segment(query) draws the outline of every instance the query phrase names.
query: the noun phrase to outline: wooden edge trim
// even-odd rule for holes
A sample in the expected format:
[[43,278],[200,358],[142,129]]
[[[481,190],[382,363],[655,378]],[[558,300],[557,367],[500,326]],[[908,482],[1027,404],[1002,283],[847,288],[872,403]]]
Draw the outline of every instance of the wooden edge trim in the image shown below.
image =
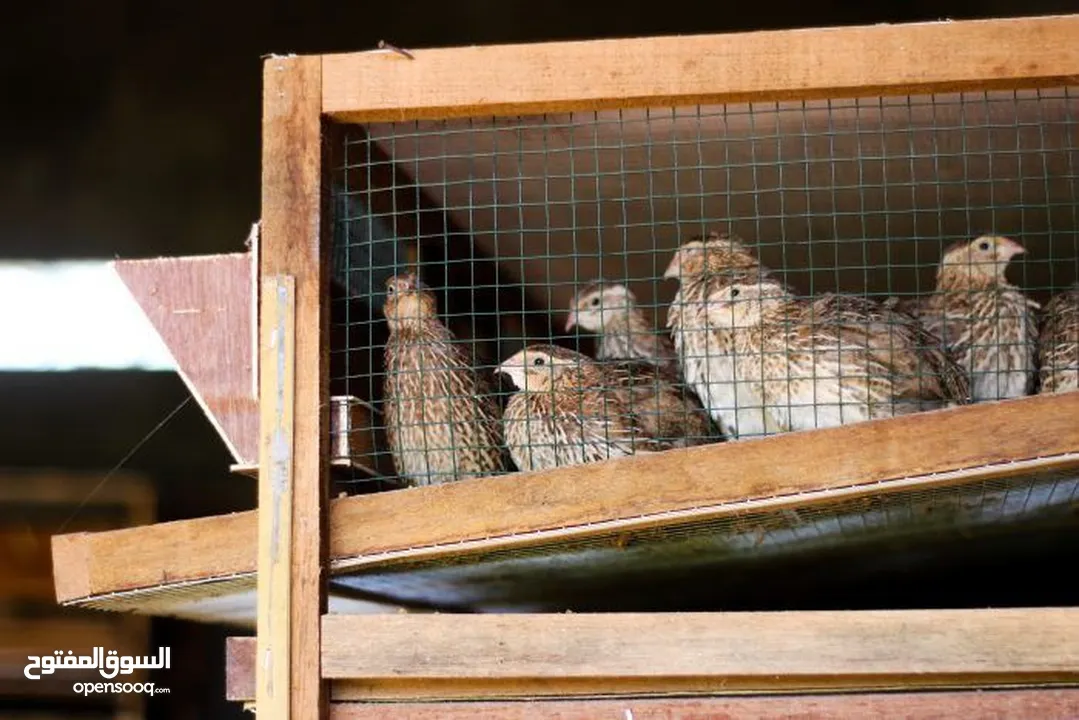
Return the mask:
[[960,717],[966,720],[998,720],[1006,717],[1032,720],[1079,716],[1079,689],[1040,689],[898,693],[855,693],[808,696],[653,698],[482,702],[416,703],[392,703],[334,702],[330,710],[332,720],[703,720],[708,717],[729,720],[776,720],[795,717],[804,720],[820,718],[859,718],[863,720],[883,720],[902,717],[906,720],[937,720],[943,717]]
[[409,50],[409,56],[389,50],[323,55],[323,112],[337,120],[351,122],[398,121],[474,116],[533,114],[636,107],[869,96],[1062,85],[1079,80],[1079,15],[767,31],[714,35],[700,35]]

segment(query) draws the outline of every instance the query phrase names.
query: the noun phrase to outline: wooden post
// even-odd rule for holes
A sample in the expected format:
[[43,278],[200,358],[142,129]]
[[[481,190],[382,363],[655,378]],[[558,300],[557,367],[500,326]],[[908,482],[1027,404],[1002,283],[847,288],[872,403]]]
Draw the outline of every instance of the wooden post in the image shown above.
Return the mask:
[[259,486],[257,600],[257,704],[262,713],[274,717],[289,718],[290,686],[289,659],[290,655],[291,571],[293,528],[292,520],[294,483],[295,307],[295,280],[290,276],[271,276],[262,281],[262,314],[264,319],[259,353],[263,355],[260,393],[261,407],[260,481]]
[[[327,718],[327,686],[321,676],[321,617],[326,611],[326,510],[328,502],[329,433],[328,352],[328,246],[322,196],[323,160],[321,134],[321,59],[317,57],[272,57],[265,62],[264,77],[261,234],[259,246],[260,277],[267,288],[259,318],[263,354],[260,359],[261,398],[260,516],[276,511],[290,513],[290,521],[260,517],[260,531],[277,529],[279,543],[289,543],[287,551],[279,545],[277,560],[288,557],[288,577],[261,577],[274,563],[266,545],[275,539],[265,534],[260,536],[258,625],[260,648],[257,670],[278,682],[287,682],[284,690],[259,683],[258,712],[260,720]],[[279,356],[266,343],[279,319],[271,304],[278,301],[276,275],[288,275],[294,279],[295,321],[294,343],[295,367],[294,385],[284,390],[292,395],[294,451],[290,462],[267,446],[279,428],[271,394]],[[287,644],[282,641],[284,606],[288,606]],[[289,472],[283,465],[291,466],[291,483],[281,481]],[[261,652],[268,642],[269,658]]]

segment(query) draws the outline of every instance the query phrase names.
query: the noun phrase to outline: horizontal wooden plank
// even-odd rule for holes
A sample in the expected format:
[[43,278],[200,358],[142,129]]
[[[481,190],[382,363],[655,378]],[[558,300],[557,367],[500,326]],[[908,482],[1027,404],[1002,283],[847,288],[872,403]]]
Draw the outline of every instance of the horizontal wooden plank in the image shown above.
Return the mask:
[[705,720],[812,720],[827,718],[858,718],[862,720],[935,720],[960,717],[966,720],[999,720],[1003,718],[1054,719],[1079,716],[1079,689],[1025,689],[990,691],[946,691],[915,693],[855,693],[811,696],[729,697],[606,700],[602,699],[570,700],[430,703],[381,703],[335,702],[330,709],[331,720]]
[[[1022,684],[1079,683],[1079,609],[1071,608],[880,611],[820,611],[771,613],[463,615],[324,616],[323,666],[325,675],[335,680],[334,700],[388,700],[659,693],[728,693],[992,687]],[[229,698],[248,699],[253,687],[249,666],[255,647],[249,639],[235,638],[229,645]]]
[[323,56],[323,111],[336,119],[354,122],[543,113],[641,106],[800,99],[1038,86],[1066,83],[1079,78],[1079,15],[753,32],[747,33],[413,50],[410,57],[388,50]]
[[[478,550],[521,546],[578,533],[593,533],[615,524],[630,530],[689,517],[699,519],[763,508],[819,503],[847,493],[873,494],[897,487],[963,482],[1013,473],[1026,462],[1039,467],[1075,466],[1079,449],[1079,392],[984,404],[831,429],[674,451],[536,473],[522,473],[445,485],[337,499],[331,502],[330,556],[338,572],[354,564],[389,558],[461,554],[469,542]],[[58,601],[65,602],[111,593],[255,573],[256,517],[254,511],[111,532],[57,536],[52,541]]]

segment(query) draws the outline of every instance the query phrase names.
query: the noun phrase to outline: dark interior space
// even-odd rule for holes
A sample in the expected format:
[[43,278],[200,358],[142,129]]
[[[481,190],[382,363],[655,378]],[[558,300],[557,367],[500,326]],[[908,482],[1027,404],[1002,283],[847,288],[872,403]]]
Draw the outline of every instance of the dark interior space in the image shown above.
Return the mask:
[[[553,1],[541,4],[480,1],[389,3],[175,2],[67,1],[49,4],[14,3],[0,25],[0,72],[7,110],[0,121],[0,261],[146,257],[242,251],[248,228],[259,216],[260,174],[261,56],[270,53],[320,53],[369,49],[383,39],[404,48],[787,28],[1049,14],[1076,10],[1074,0],[915,0],[882,4],[846,2],[729,5],[680,1],[659,6]],[[837,551],[811,568],[778,562],[767,568],[785,581],[754,594],[710,596],[728,608],[830,608],[1077,604],[1079,597],[1060,564],[1073,556],[1079,540],[1072,521],[1051,548],[1038,539],[979,538],[974,552],[958,547],[940,555],[932,546],[907,547],[906,559],[921,555],[924,561],[901,568],[888,564],[884,548],[879,569],[852,581],[844,571],[850,561]],[[62,373],[0,372],[0,468],[77,470],[106,475],[189,395],[179,376],[168,372],[84,371]],[[229,473],[230,456],[195,402],[189,402],[125,462],[124,468],[147,474],[156,489],[158,522],[254,508],[257,487],[250,478]],[[173,669],[159,679],[172,693],[150,699],[147,711],[154,718],[243,718],[242,707],[224,700],[224,640],[234,629],[166,619],[152,620],[150,646],[171,646]],[[45,707],[32,698],[0,699],[0,717],[18,708]],[[681,604],[707,610],[708,595]],[[79,718],[75,705],[51,710]],[[594,609],[595,596],[581,600],[578,609]],[[664,595],[659,588],[645,606]]]

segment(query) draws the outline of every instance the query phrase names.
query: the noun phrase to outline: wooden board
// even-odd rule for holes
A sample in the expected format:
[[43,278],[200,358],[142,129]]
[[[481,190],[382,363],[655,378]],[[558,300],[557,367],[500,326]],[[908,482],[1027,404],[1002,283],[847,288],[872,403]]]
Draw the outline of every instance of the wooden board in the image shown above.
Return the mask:
[[292,546],[294,540],[293,511],[295,446],[294,442],[295,340],[295,282],[292,276],[266,276],[262,282],[262,339],[259,350],[261,371],[260,472],[258,525],[257,620],[259,657],[261,661],[257,666],[257,705],[264,713],[275,717],[288,718],[290,705],[291,620],[293,587]]
[[115,261],[113,267],[164,342],[176,362],[179,374],[219,434],[238,464],[256,462],[258,454],[258,404],[252,384],[254,351],[252,335],[255,324],[253,303],[252,256],[246,252],[236,254]]
[[332,720],[705,720],[813,720],[827,718],[858,718],[864,720],[938,720],[945,717],[964,718],[968,720],[998,720],[1002,718],[1055,719],[1079,716],[1079,689],[1026,689],[1022,690],[872,694],[859,693],[813,696],[696,698],[491,702],[421,703],[376,703],[336,702],[331,706]]
[[[421,562],[462,562],[499,552],[522,553],[533,547],[555,552],[586,541],[617,548],[619,539],[696,524],[745,522],[745,534],[772,527],[772,519],[846,502],[857,513],[859,497],[871,507],[877,497],[971,485],[976,498],[992,498],[979,484],[999,481],[1004,496],[1022,499],[1015,513],[996,522],[1015,522],[1047,508],[1068,508],[1072,494],[1050,490],[1008,494],[1009,478],[1075,469],[1079,463],[1079,429],[1072,419],[1079,414],[1079,393],[985,404],[810,433],[798,433],[533,474],[517,474],[441,486],[335,499],[331,504],[333,573],[389,572]],[[235,594],[253,588],[256,550],[255,513],[242,513],[112,532],[58,536],[52,541],[58,599],[62,602],[118,609],[163,612],[224,593]],[[409,577],[388,578],[376,600],[409,595]],[[896,521],[895,529],[909,532],[920,525]],[[995,510],[987,506],[985,519],[993,519]]]
[[411,50],[412,58],[387,50],[323,56],[322,110],[336,119],[352,122],[559,112],[654,105],[814,98],[1058,84],[1079,75],[1079,50],[1073,40],[1079,31],[1079,16],[1070,16],[757,32],[734,34]]
[[[799,612],[768,613],[469,615],[395,615],[372,617],[329,615],[324,618],[324,672],[335,681],[334,700],[481,698],[688,692],[708,694],[1006,686],[1020,684],[1079,683],[1079,608]],[[249,640],[236,638],[230,642],[230,699],[250,693],[249,655],[254,651]]]
[[[259,276],[288,275],[295,279],[295,386],[292,401],[294,415],[291,504],[290,634],[288,673],[291,687],[284,704],[276,703],[259,711],[268,718],[322,718],[326,712],[326,687],[321,677],[319,649],[321,641],[319,619],[327,609],[325,565],[327,548],[325,515],[328,507],[330,433],[328,374],[329,364],[329,314],[326,309],[330,287],[329,256],[331,199],[323,193],[323,153],[333,145],[330,137],[323,143],[321,115],[321,60],[316,57],[271,57],[264,63],[261,224],[259,240]],[[270,467],[260,467],[260,480],[267,483],[274,474]],[[261,437],[271,438],[272,422],[260,426]],[[264,324],[259,335],[267,339],[272,328]],[[262,372],[273,355],[259,357]],[[269,322],[263,311],[259,323]],[[271,460],[263,453],[262,462]]]
[[595,699],[506,701],[428,702],[333,702],[330,714],[331,720],[702,720],[706,718],[728,720],[813,720],[828,718],[863,718],[867,720],[938,720],[944,717],[961,717],[970,720],[997,720],[1015,718],[1056,720],[1079,714],[1079,689],[1034,688],[1018,690],[984,690],[884,693],[848,693],[828,695],[786,695],[782,696]]
[[[954,479],[998,473],[1017,461],[1068,455],[1079,450],[1079,427],[1072,420],[1079,412],[1079,392],[990,403],[811,432],[793,433],[757,440],[701,447],[536,473],[520,473],[452,484],[336,499],[331,503],[332,555],[337,566],[388,559],[391,553],[432,555],[461,553],[461,544],[502,538],[508,544],[540,541],[542,532],[564,532],[605,522],[640,528],[678,510],[698,518],[747,509],[749,502],[797,503],[799,494],[815,491],[871,493],[881,482],[965,470]],[[255,572],[255,513],[247,512],[103,533],[61,535],[52,540],[58,599],[62,602],[172,582],[188,582]],[[654,480],[658,475],[667,479],[658,487]]]

